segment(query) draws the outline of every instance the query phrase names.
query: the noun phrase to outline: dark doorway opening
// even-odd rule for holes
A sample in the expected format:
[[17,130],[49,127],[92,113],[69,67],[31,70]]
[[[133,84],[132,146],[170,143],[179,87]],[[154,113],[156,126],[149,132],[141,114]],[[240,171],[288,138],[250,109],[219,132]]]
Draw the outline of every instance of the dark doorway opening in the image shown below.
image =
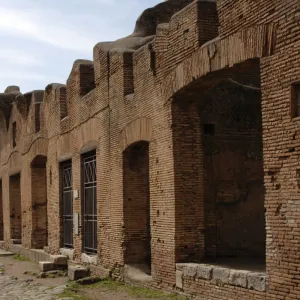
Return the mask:
[[11,238],[13,243],[17,244],[21,244],[22,240],[22,220],[21,199],[20,174],[20,173],[9,177],[9,188],[10,210],[10,224]]
[[260,81],[260,64],[258,60],[250,60],[242,64],[238,65],[223,72],[217,72],[204,79],[194,82],[187,88],[181,91],[175,96],[172,104],[175,181],[176,233],[175,237],[176,247],[176,263],[209,263],[233,267],[240,266],[242,270],[254,267],[258,270],[265,270],[265,248],[266,241],[264,199],[264,177],[262,143],[262,115]]
[[31,162],[31,174],[32,178],[31,182],[32,186],[32,242],[31,244],[33,249],[42,249],[48,245],[48,232],[47,209],[47,184],[46,169],[47,157],[43,156],[38,156]]
[[150,202],[149,179],[149,143],[142,141],[129,146],[123,153],[123,202],[125,233],[124,243],[125,247],[124,254],[124,260],[125,264],[138,264],[147,266],[147,273],[151,274],[151,239],[150,216]]

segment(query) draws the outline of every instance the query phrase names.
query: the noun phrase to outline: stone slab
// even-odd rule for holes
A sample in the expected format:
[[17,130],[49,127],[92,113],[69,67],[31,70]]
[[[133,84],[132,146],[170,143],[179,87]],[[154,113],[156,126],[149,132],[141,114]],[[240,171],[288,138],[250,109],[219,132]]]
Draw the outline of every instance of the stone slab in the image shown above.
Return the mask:
[[50,271],[54,269],[54,265],[53,262],[46,261],[45,263],[45,261],[41,261],[40,263],[39,261],[39,267],[41,271],[45,272]]
[[229,283],[230,269],[225,268],[221,267],[214,267],[212,273],[212,283],[219,285],[222,284],[227,284]]
[[266,275],[261,273],[249,273],[247,277],[248,283],[248,288],[251,289],[262,292],[266,291]]
[[15,254],[13,253],[12,252],[0,249],[0,257],[12,256]]
[[231,270],[230,273],[229,280],[229,284],[240,287],[247,288],[247,277],[249,273],[249,271],[235,270]]
[[212,276],[212,274],[213,266],[209,265],[204,265],[200,264],[202,265],[198,265],[197,270],[197,272],[196,276],[198,279],[211,280]]
[[81,262],[83,263],[97,265],[97,256],[95,255],[88,255],[84,253],[82,253],[81,258]]
[[63,266],[67,265],[67,257],[63,255],[50,255],[50,258],[51,262],[54,262],[52,263],[58,266]]
[[67,260],[73,260],[74,256],[74,249],[60,248],[60,254],[65,256],[69,259]]
[[76,280],[89,276],[89,270],[87,268],[77,265],[73,265],[68,267],[68,275],[69,279],[73,281]]
[[182,275],[183,275],[182,271],[178,270],[176,270],[176,287],[180,288],[181,290],[183,287],[183,282]]

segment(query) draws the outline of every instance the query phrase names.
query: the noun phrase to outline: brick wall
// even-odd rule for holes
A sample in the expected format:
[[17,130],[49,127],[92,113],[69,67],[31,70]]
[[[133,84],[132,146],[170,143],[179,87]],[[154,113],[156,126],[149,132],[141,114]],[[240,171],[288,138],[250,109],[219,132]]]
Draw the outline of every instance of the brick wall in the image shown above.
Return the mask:
[[[257,291],[190,277],[184,280],[183,292],[200,294],[207,299],[299,299],[298,257],[299,249],[298,177],[299,119],[290,120],[290,84],[300,79],[298,59],[299,27],[299,1],[248,1],[218,0],[217,5],[211,1],[177,1],[182,9],[170,18],[158,17],[156,23],[167,22],[158,26],[156,36],[147,45],[130,47],[133,37],[118,42],[118,50],[112,50],[112,44],[99,43],[94,49],[94,61],[77,60],[73,66],[66,85],[54,84],[47,86],[40,105],[40,131],[36,132],[37,111],[34,104],[41,95],[38,91],[14,97],[14,103],[0,109],[0,150],[5,244],[9,245],[15,227],[19,238],[21,230],[20,221],[16,227],[10,211],[14,203],[18,203],[17,210],[22,217],[22,242],[24,247],[31,247],[36,217],[31,211],[32,199],[44,197],[45,189],[36,189],[36,182],[47,181],[48,253],[58,253],[61,246],[61,204],[59,166],[61,162],[72,160],[73,189],[79,190],[79,198],[73,201],[73,211],[79,214],[79,235],[73,235],[75,261],[81,261],[83,233],[82,212],[81,155],[96,148],[97,172],[98,263],[118,274],[126,262],[129,237],[143,234],[136,227],[132,217],[146,212],[145,207],[130,206],[127,194],[136,196],[141,179],[147,182],[146,177],[133,176],[123,159],[131,145],[142,141],[149,144],[148,160],[149,175],[151,240],[151,273],[154,287],[173,288],[176,282],[176,262],[201,262],[206,252],[220,255],[253,254],[261,256],[264,251],[264,237],[266,242],[267,291]],[[39,154],[47,158],[46,175],[34,176],[30,164]],[[224,78],[255,86],[254,91],[235,89],[230,85],[219,85]],[[264,166],[266,235],[264,235],[263,217],[262,160]],[[21,172],[22,197],[12,176]],[[212,205],[210,194],[215,191],[223,203]],[[12,145],[12,129],[16,121],[16,147]],[[253,58],[256,62],[256,73],[248,70]],[[247,199],[241,204],[227,203],[243,197]],[[257,119],[262,112],[262,133]],[[261,154],[261,133],[263,137],[263,160]],[[214,136],[203,136],[213,130]],[[250,119],[250,128],[243,123]],[[220,35],[220,39],[205,43]],[[261,108],[260,95],[256,88],[261,88]],[[225,172],[218,171],[223,165]]]

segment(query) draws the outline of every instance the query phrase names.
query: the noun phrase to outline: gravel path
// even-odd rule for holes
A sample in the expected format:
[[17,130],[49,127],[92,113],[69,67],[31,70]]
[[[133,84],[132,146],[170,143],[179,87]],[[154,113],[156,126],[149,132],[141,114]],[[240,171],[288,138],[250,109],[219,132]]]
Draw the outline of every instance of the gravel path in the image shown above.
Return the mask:
[[41,285],[30,280],[18,280],[17,277],[0,275],[0,300],[42,300],[40,299],[47,300],[53,300],[58,299],[57,295],[61,294],[64,290],[65,286],[60,286],[53,288]]

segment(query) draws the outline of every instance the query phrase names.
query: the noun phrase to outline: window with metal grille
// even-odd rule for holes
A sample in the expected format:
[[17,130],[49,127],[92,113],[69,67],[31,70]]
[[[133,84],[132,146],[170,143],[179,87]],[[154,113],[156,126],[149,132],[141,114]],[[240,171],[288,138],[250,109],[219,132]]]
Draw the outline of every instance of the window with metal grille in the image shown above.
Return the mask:
[[82,205],[83,213],[82,211],[83,219],[83,252],[89,254],[97,254],[97,198],[96,194],[97,190],[96,152],[97,151],[92,151],[82,156],[82,183],[83,187],[82,200],[83,201]]
[[35,131],[37,134],[40,130],[40,108],[41,104],[40,103],[36,103],[38,104],[35,104]]
[[61,164],[61,185],[62,213],[62,226],[63,232],[62,243],[64,248],[73,248],[73,199],[72,176],[72,165],[70,160]]
[[291,117],[293,118],[300,117],[300,82],[296,82],[298,83],[293,83],[291,87]]
[[16,146],[16,130],[17,132],[16,122],[13,122],[12,133],[12,140],[13,148],[17,147]]

